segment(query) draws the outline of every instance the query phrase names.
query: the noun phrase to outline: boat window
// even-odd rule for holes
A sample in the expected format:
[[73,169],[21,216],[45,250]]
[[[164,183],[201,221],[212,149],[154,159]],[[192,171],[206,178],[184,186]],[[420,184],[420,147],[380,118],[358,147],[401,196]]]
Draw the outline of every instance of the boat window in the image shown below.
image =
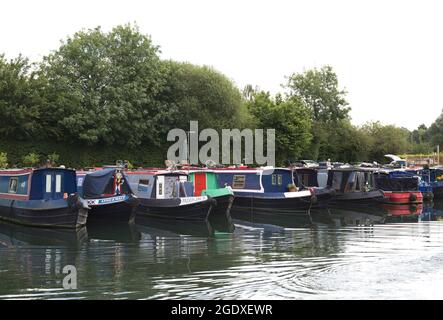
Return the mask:
[[46,174],[46,193],[50,193],[51,191],[51,183],[52,177],[49,173],[47,176]]
[[357,177],[357,173],[355,172],[351,172],[348,177],[344,190],[344,192],[354,192],[356,188]]
[[159,186],[158,195],[162,195],[163,193],[163,184],[161,183],[159,183],[158,188]]
[[277,175],[278,181],[278,185],[282,185],[282,175]]
[[56,176],[56,192],[61,192],[61,176],[62,175],[58,174]]
[[335,172],[333,176],[332,182],[332,186],[334,190],[341,190],[341,185],[343,173],[341,172]]
[[149,183],[150,181],[146,179],[140,179],[139,182],[139,187],[148,187],[149,185]]
[[243,189],[245,186],[245,175],[234,175],[233,178],[233,183],[232,185],[233,189]]
[[84,178],[83,177],[79,177],[77,182],[77,186],[79,186],[79,187],[83,185],[83,182]]
[[16,177],[11,177],[9,181],[9,188],[8,192],[11,193],[15,193],[17,192],[18,184],[18,178]]
[[276,185],[276,175],[274,174],[272,174],[272,185]]

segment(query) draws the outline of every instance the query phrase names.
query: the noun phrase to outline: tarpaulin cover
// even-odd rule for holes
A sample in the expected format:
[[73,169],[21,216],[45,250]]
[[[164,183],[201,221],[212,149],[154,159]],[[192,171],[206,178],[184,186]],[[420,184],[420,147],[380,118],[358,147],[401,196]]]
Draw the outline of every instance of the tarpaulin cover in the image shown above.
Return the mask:
[[418,177],[400,177],[392,178],[385,176],[375,177],[376,187],[384,191],[418,191]]
[[[116,169],[112,168],[109,168],[90,173],[86,175],[83,184],[83,194],[84,198],[99,198],[104,196],[102,195],[109,192],[107,187],[112,184],[113,186],[114,176]],[[130,192],[131,191],[128,183],[123,172],[123,191],[125,190]]]

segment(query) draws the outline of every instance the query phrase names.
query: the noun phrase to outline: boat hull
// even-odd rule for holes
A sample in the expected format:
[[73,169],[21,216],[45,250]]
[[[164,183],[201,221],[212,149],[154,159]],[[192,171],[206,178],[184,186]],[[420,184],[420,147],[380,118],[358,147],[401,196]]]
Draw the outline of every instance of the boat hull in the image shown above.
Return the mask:
[[135,214],[138,216],[146,216],[164,219],[179,220],[202,221],[207,221],[210,214],[216,203],[212,198],[206,198],[205,200],[197,201],[187,204],[182,204],[179,198],[165,199],[152,199],[140,198],[140,203]]
[[328,208],[329,204],[332,200],[335,195],[335,191],[331,189],[327,188],[322,189],[316,188],[315,191],[312,209],[321,209]]
[[443,186],[433,186],[432,190],[433,192],[434,199],[443,199]]
[[397,204],[401,205],[408,204],[418,204],[423,203],[423,196],[421,192],[417,191],[411,191],[405,192],[401,191],[384,191],[384,193],[387,198],[385,203],[390,204]]
[[307,196],[290,198],[277,198],[253,196],[236,195],[233,203],[232,210],[236,215],[247,214],[254,214],[266,216],[282,215],[289,216],[300,214],[304,215],[308,214],[313,204],[311,195]]
[[129,198],[123,201],[104,205],[95,206],[91,206],[88,222],[105,221],[130,222],[134,220],[136,213],[137,206],[139,205],[139,201],[136,197],[129,196]]
[[51,200],[20,200],[0,199],[0,219],[7,221],[24,225],[42,227],[75,228],[80,228],[86,224],[88,216],[88,209],[77,196],[71,196],[67,199]]
[[359,192],[341,193],[337,192],[333,198],[329,203],[329,206],[332,208],[366,208],[367,206],[371,206],[378,205],[385,202],[387,198],[381,190],[373,190],[375,191],[363,192]]
[[215,230],[223,232],[233,232],[235,228],[232,221],[231,212],[232,205],[234,201],[234,196],[231,194],[226,194],[228,195],[219,196],[212,198],[216,201],[216,205],[212,209],[211,213],[209,216],[209,221]]

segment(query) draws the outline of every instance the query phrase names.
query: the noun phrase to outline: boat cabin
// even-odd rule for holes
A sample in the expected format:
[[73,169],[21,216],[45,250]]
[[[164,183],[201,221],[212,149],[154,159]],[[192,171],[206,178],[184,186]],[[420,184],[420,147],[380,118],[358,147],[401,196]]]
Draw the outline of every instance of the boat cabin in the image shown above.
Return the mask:
[[365,192],[370,191],[375,189],[375,184],[373,170],[369,169],[361,168],[343,168],[339,169],[335,169],[329,170],[328,177],[328,181],[327,185],[334,190],[341,193],[358,192]]
[[289,186],[295,184],[292,175],[292,170],[285,168],[264,168],[252,169],[223,169],[215,170],[217,177],[218,185],[222,187],[225,186],[229,186],[236,192],[274,193],[284,193],[289,191]]
[[188,176],[186,173],[178,172],[163,171],[153,172],[133,171],[127,173],[127,178],[132,189],[135,195],[140,198],[167,199],[194,196],[193,183],[188,180]]
[[22,169],[0,170],[0,198],[15,200],[52,200],[65,199],[70,194],[77,193],[76,182],[76,174],[74,170],[62,168],[41,168],[39,169]]

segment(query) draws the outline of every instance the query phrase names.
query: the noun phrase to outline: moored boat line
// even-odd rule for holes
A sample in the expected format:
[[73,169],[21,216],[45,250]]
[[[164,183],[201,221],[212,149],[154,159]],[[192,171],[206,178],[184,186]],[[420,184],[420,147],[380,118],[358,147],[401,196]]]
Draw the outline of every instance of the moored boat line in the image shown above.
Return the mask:
[[231,213],[238,217],[254,215],[258,217],[310,217],[311,210],[333,208],[345,209],[373,207],[379,209],[381,204],[390,205],[416,205],[430,199],[429,189],[438,190],[438,183],[443,184],[443,169],[437,168],[425,169],[393,169],[351,166],[330,168],[306,167],[262,167],[254,168],[245,166],[217,167],[210,168],[189,166],[130,170],[121,165],[97,167],[89,171],[47,167],[36,169],[0,170],[0,219],[33,226],[78,228],[95,219],[100,223],[131,222],[138,216],[173,221],[207,221],[211,219],[223,229],[227,225],[232,225]]

